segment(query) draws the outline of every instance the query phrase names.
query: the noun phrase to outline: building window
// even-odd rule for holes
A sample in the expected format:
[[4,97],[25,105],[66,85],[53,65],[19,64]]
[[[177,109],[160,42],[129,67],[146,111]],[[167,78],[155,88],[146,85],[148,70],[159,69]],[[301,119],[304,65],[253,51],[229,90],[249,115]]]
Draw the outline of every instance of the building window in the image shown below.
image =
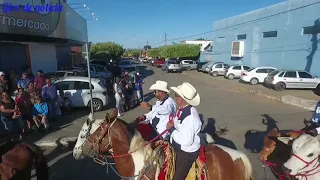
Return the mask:
[[320,33],[320,26],[310,26],[308,27],[303,27],[303,29],[302,34],[306,35],[311,34],[316,34]]
[[263,32],[263,38],[277,37],[277,31],[270,31],[268,32]]
[[242,35],[237,35],[237,40],[245,40],[246,38],[246,34],[240,34]]

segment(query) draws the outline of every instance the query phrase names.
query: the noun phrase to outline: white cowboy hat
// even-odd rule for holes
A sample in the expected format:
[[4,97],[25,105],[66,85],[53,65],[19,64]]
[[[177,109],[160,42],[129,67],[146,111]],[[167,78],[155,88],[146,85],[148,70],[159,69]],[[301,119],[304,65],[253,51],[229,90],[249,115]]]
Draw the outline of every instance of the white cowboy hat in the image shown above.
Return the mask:
[[200,103],[200,96],[196,89],[189,83],[188,82],[184,82],[183,84],[177,87],[170,87],[170,89],[171,89],[182,98],[189,104],[193,106],[198,106]]
[[163,91],[167,93],[168,93],[170,92],[167,87],[168,83],[167,82],[158,80],[157,82],[156,80],[156,83],[152,85],[149,89],[150,90],[156,90]]
[[0,76],[4,76],[5,74],[5,73],[1,71],[0,74]]

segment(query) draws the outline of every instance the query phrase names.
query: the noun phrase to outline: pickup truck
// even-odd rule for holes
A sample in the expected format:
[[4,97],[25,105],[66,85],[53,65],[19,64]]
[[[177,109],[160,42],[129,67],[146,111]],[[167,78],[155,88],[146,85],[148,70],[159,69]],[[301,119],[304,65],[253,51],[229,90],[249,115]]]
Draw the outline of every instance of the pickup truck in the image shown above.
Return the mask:
[[153,65],[153,66],[158,68],[162,67],[165,63],[165,60],[160,58],[159,59],[155,59]]

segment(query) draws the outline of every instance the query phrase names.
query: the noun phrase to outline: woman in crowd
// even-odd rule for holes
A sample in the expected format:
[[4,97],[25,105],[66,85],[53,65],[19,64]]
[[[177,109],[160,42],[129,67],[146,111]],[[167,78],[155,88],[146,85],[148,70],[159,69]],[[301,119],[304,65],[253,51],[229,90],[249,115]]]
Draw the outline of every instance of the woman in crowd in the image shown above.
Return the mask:
[[33,120],[37,127],[40,128],[39,122],[44,126],[44,130],[47,132],[49,129],[48,114],[49,112],[47,103],[43,102],[43,100],[41,96],[36,96],[35,99],[35,103],[32,110]]
[[33,83],[30,83],[28,86],[27,92],[31,102],[33,105],[35,102],[35,98],[39,93],[40,95],[40,92],[36,90]]
[[23,130],[24,126],[24,122],[21,116],[19,115],[21,114],[18,108],[18,107],[13,99],[9,97],[9,93],[6,91],[5,91],[1,93],[1,103],[0,108],[1,120],[4,125],[6,131],[8,131],[8,133],[21,133]]
[[122,85],[120,80],[119,77],[116,77],[115,80],[113,88],[114,87],[115,98],[116,102],[116,106],[118,110],[118,116],[120,116],[124,115],[123,104],[124,99],[123,99],[124,97],[122,91],[123,91],[122,89]]
[[22,117],[23,120],[27,121],[28,129],[29,131],[31,128],[32,117],[31,113],[33,104],[31,103],[30,98],[26,91],[25,92],[23,88],[19,88],[18,91],[17,96],[15,100],[16,104],[18,107],[21,113]]

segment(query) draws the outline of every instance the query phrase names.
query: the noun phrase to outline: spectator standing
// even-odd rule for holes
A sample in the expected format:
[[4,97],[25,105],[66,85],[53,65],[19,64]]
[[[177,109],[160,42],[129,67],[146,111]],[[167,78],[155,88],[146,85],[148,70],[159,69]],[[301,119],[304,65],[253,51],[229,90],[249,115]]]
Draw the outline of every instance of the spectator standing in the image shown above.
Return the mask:
[[29,78],[28,77],[27,73],[25,72],[21,74],[23,75],[22,76],[20,80],[19,79],[17,83],[18,87],[19,88],[27,89],[29,84],[32,83],[31,79]]
[[1,71],[0,74],[0,93],[5,92],[3,91],[8,91],[8,83],[5,76],[5,73]]
[[[27,93],[23,88],[19,88],[18,90],[17,97],[15,99],[16,105],[18,106],[20,113],[21,111],[22,119],[27,122],[28,128],[29,131],[31,129],[32,113],[31,115],[32,109],[33,104],[31,102],[29,97]],[[32,86],[32,83],[28,84],[30,85],[31,84]]]
[[120,116],[124,115],[123,102],[122,104],[123,98],[122,87],[119,77],[116,77],[115,80],[113,88],[114,88],[115,98],[116,102],[116,106],[118,110],[118,116]]
[[36,89],[36,90],[40,92],[41,91],[43,86],[46,84],[44,74],[42,70],[38,70],[37,72],[37,76],[35,77],[34,86]]
[[47,118],[53,118],[56,114],[55,110],[58,108],[58,102],[57,91],[56,86],[51,83],[51,79],[50,78],[46,78],[46,86],[45,84],[42,88],[42,95],[43,99],[47,104],[49,110],[49,114]]
[[1,120],[4,126],[6,131],[9,133],[21,133],[24,127],[24,123],[22,117],[19,115],[21,114],[15,102],[11,97],[10,99],[8,92],[5,91],[1,93],[1,101],[0,108]]
[[136,83],[137,98],[139,103],[143,101],[143,89],[142,85],[144,84],[144,81],[141,77],[138,71],[136,74],[136,81],[135,85]]

